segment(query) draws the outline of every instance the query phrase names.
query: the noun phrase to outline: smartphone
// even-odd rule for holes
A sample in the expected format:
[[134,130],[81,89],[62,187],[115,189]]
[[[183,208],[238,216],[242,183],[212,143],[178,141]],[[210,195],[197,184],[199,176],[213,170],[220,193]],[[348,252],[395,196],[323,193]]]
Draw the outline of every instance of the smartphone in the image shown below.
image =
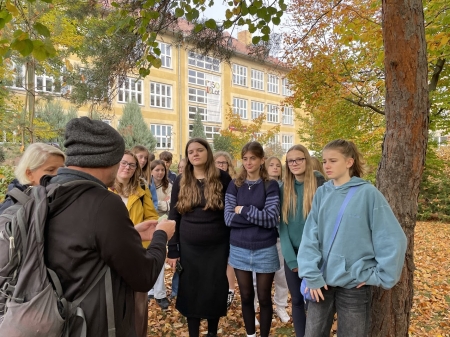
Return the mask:
[[176,271],[180,274],[183,270],[183,268],[178,260],[176,262],[176,268],[175,266]]

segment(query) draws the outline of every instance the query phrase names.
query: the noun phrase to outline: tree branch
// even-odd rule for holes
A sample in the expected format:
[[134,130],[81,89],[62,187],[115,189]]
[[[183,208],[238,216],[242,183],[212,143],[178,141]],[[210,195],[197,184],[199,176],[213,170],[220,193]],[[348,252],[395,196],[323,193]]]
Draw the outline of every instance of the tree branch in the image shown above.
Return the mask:
[[439,58],[436,63],[436,64],[434,68],[433,75],[430,81],[429,86],[429,91],[435,91],[437,87],[437,85],[439,78],[444,66],[446,59],[443,59]]
[[344,97],[342,98],[349,102],[361,107],[366,107],[371,109],[376,112],[380,114],[385,115],[385,112],[370,104],[367,104],[362,101],[362,99],[361,99],[358,101],[353,100],[349,98]]

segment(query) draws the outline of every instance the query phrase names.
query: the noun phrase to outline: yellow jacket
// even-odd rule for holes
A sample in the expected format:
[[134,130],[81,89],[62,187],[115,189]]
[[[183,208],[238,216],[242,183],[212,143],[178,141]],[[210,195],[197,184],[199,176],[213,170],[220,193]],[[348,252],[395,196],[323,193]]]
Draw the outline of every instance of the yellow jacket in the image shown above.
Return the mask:
[[[136,194],[130,195],[128,198],[127,204],[126,206],[129,213],[130,218],[134,225],[136,225],[146,220],[158,220],[158,214],[155,210],[150,191],[146,185],[144,190],[139,186]],[[144,248],[147,248],[150,242],[151,241],[142,241]],[[118,193],[114,191],[114,193]]]

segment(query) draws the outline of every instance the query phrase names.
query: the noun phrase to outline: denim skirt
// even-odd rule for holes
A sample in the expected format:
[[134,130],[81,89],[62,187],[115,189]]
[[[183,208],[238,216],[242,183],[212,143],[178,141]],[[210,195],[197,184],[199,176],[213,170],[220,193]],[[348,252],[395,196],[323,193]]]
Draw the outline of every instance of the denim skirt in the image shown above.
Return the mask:
[[229,265],[237,269],[246,271],[250,271],[258,273],[271,273],[275,272],[280,269],[279,259],[277,250],[276,245],[271,246],[271,247],[254,250],[247,249],[234,246],[230,245]]

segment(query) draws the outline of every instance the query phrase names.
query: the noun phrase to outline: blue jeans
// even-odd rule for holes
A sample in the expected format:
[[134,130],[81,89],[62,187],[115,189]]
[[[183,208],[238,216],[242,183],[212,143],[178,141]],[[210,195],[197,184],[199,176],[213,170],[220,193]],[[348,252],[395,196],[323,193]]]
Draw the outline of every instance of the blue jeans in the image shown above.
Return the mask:
[[337,337],[366,337],[370,329],[371,299],[371,286],[364,286],[358,289],[355,288],[349,289],[328,286],[328,290],[322,289],[325,300],[318,302],[309,302],[307,316],[305,337],[329,337],[334,315],[337,311],[338,323],[338,328]]
[[171,289],[171,297],[176,297],[178,292],[179,282],[179,276],[178,272],[175,271],[173,275]]
[[301,280],[299,277],[297,272],[293,272],[284,261],[284,270],[289,291],[291,295],[292,309],[292,315],[295,332],[295,337],[304,337],[305,333],[305,324],[306,320],[305,307],[304,299],[300,291]]

